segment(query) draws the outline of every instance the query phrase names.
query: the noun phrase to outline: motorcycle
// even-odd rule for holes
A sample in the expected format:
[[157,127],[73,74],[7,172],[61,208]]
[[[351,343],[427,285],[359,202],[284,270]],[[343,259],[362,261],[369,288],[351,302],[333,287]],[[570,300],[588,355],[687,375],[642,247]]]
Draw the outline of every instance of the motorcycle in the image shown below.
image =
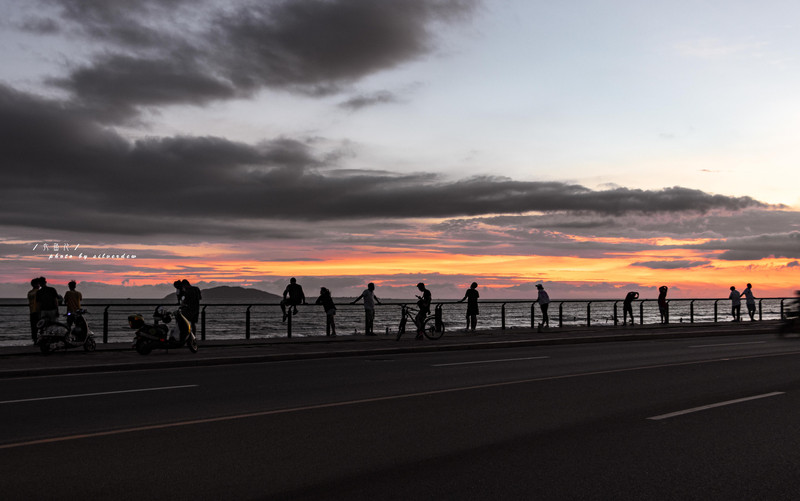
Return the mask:
[[88,323],[85,316],[88,312],[84,309],[80,309],[75,312],[67,314],[71,321],[66,324],[57,321],[53,321],[46,319],[41,319],[37,324],[38,332],[36,344],[38,345],[42,353],[46,354],[52,351],[83,346],[85,352],[91,352],[95,350],[96,346],[93,333],[89,328]]
[[[198,347],[195,334],[192,330],[190,322],[179,309],[172,313],[162,307],[157,307],[153,314],[153,324],[146,324],[142,315],[130,315],[128,319],[130,328],[137,329],[134,338],[132,348],[142,355],[147,355],[154,349],[175,349],[186,345],[192,353],[197,353]],[[175,325],[169,325],[173,317],[175,318]]]

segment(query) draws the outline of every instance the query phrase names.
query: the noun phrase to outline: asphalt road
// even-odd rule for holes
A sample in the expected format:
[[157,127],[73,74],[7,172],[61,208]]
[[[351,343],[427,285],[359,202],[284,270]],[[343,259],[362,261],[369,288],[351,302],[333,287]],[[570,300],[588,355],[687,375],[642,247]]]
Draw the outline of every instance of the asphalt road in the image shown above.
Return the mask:
[[742,336],[390,355],[12,379],[0,380],[0,489],[3,499],[679,499],[797,499],[800,488],[800,424],[800,340]]

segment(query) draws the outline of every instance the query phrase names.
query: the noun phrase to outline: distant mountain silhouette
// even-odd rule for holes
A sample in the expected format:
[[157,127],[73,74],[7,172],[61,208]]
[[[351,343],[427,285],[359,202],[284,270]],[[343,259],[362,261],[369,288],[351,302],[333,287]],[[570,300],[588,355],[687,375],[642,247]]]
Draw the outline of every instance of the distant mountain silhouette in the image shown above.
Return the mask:
[[[201,289],[202,299],[203,302],[225,301],[242,301],[267,302],[272,303],[281,301],[281,296],[257,289],[240,287],[224,286],[219,286],[206,289]],[[174,299],[176,294],[171,293],[163,299]]]

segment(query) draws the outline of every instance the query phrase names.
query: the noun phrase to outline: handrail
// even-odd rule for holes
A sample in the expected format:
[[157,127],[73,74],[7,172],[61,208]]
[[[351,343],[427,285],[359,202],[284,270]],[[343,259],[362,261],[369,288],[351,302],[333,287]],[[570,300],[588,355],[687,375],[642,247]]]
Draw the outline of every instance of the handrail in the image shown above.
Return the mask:
[[[570,321],[590,327],[595,319],[592,313],[608,305],[610,311],[605,321],[613,321],[613,325],[618,325],[618,307],[619,299],[597,299],[585,300],[571,299],[551,302],[558,303],[558,327],[562,328],[565,323],[565,307],[578,312],[581,305],[585,305],[585,316],[579,313]],[[252,339],[252,310],[257,307],[278,308],[280,303],[274,303],[203,303],[200,313],[200,339],[205,340],[207,336],[208,308],[223,307],[227,309],[241,307],[245,308],[245,339]],[[500,312],[499,320],[501,330],[510,328],[508,320],[509,309],[519,312],[514,306],[523,305],[529,306],[531,328],[536,329],[536,302],[530,299],[485,300],[478,302],[486,307],[499,306]],[[90,308],[103,308],[103,343],[109,343],[109,313],[116,309],[143,309],[155,306],[163,306],[164,302],[125,303],[120,301],[108,302],[97,302],[86,300],[84,306]],[[688,319],[691,324],[697,321],[697,304],[709,304],[707,311],[713,306],[713,322],[719,322],[719,303],[728,299],[712,298],[678,298],[669,300],[670,306],[678,308],[688,308]],[[785,302],[794,299],[789,297],[758,298],[758,320],[763,320],[766,314],[774,315],[781,319],[785,317]],[[454,322],[453,318],[465,303],[456,300],[436,301],[439,306],[458,306],[458,310],[450,309],[444,314],[446,322]],[[638,299],[640,324],[645,324],[645,309],[652,311],[646,303],[655,303],[656,299]],[[385,301],[375,308],[387,309],[395,307],[404,307],[409,303],[401,301]],[[11,308],[25,309],[27,317],[27,303],[0,304],[0,310]],[[286,333],[287,339],[293,336],[293,314],[287,317]],[[771,306],[779,311],[765,312],[764,301],[776,301],[780,303]],[[352,306],[342,300],[338,308],[347,308]],[[516,325],[519,325],[520,316],[515,313]],[[701,320],[708,317],[709,313],[701,313]],[[170,305],[176,309],[179,305]],[[358,304],[351,307],[357,308]]]

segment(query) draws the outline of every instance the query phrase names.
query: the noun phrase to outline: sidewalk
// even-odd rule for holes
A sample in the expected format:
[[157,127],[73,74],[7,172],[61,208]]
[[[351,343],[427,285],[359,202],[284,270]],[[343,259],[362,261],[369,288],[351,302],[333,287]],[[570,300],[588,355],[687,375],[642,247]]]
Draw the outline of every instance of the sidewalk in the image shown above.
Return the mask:
[[474,333],[459,331],[449,331],[439,340],[415,340],[414,332],[408,332],[397,342],[394,335],[379,334],[375,336],[345,335],[330,339],[324,336],[241,340],[213,340],[199,341],[200,351],[193,355],[186,347],[176,350],[156,350],[144,357],[132,350],[129,343],[97,344],[96,352],[86,353],[80,348],[43,355],[34,345],[18,347],[0,347],[0,378],[164,368],[201,366],[354,356],[377,355],[454,350],[505,348],[520,346],[551,345],[733,335],[776,334],[779,321],[759,322],[650,325],[632,327],[612,326],[580,327],[574,326],[546,329],[542,332],[527,328],[480,330]]

